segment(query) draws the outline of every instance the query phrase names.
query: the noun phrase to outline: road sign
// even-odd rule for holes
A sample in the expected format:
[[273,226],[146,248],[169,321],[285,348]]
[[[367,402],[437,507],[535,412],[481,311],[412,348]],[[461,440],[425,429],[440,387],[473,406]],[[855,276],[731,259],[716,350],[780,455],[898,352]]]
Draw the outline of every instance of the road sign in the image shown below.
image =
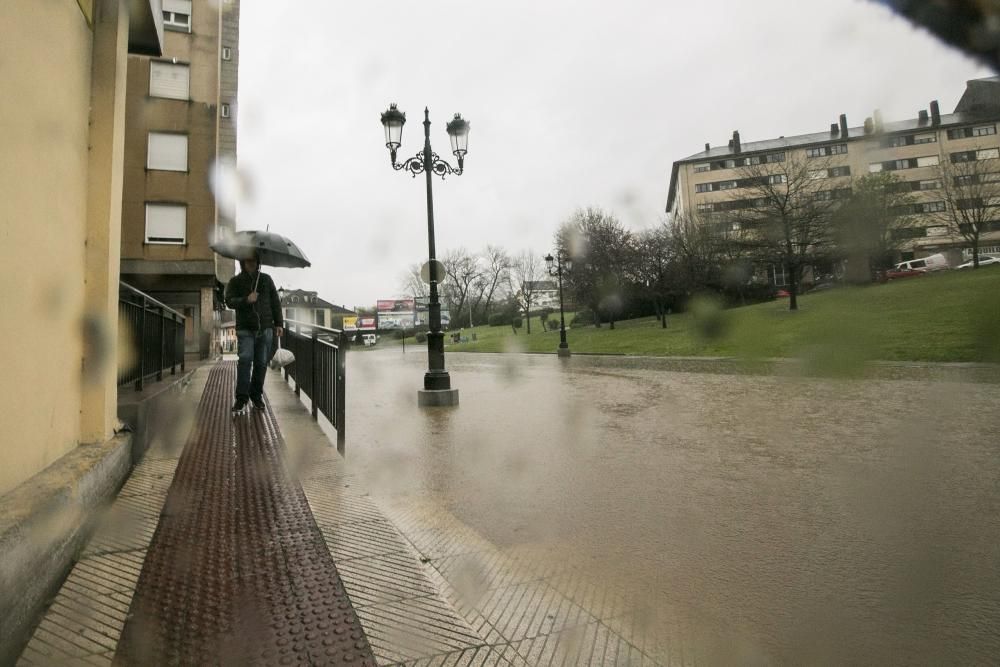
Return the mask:
[[[435,272],[437,281],[439,284],[444,282],[446,274],[444,264],[439,260],[434,260],[436,269]],[[430,284],[430,261],[424,263],[421,269],[421,277],[424,282]]]

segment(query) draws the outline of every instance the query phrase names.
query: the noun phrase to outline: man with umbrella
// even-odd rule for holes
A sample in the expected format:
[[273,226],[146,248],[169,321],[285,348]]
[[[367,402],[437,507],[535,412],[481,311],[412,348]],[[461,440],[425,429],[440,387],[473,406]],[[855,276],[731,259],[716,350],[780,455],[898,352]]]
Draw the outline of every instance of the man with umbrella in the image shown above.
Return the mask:
[[240,260],[241,272],[230,281],[225,290],[225,301],[236,313],[236,328],[239,356],[234,412],[240,412],[250,399],[256,409],[263,409],[263,387],[267,366],[272,354],[275,338],[283,335],[283,319],[279,296],[270,276],[259,271],[261,265],[291,268],[309,268],[310,263],[297,245],[285,237],[269,231],[255,231],[248,230],[225,234],[211,245],[212,249],[224,257]]
[[232,410],[238,412],[244,409],[249,399],[255,409],[264,409],[263,397],[263,385],[275,338],[283,335],[283,316],[278,293],[271,276],[260,271],[259,257],[256,253],[240,262],[241,271],[229,281],[225,291],[225,302],[236,311],[236,329],[238,348],[236,395]]

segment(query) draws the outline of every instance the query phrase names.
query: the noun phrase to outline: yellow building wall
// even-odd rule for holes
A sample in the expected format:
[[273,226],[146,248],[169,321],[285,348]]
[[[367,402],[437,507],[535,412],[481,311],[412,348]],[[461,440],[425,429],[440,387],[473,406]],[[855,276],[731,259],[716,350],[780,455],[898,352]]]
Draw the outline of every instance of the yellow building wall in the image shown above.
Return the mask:
[[[93,3],[62,0],[3,0],[0,4],[0,142],[0,276],[5,287],[0,314],[0,329],[6,333],[0,386],[0,494],[5,493],[73,449],[81,440],[81,423],[89,424],[93,434],[106,435],[114,424],[113,392],[114,372],[114,339],[110,340],[111,363],[95,376],[103,395],[96,418],[84,411],[82,367],[98,358],[84,346],[84,318],[88,313],[106,321],[110,313],[100,311],[117,276],[105,276],[93,285],[88,309],[86,275],[103,266],[117,265],[118,257],[87,256],[86,245],[88,238],[107,237],[120,222],[107,215],[96,221],[92,183],[114,181],[115,173],[96,178],[92,170],[90,119],[94,42],[89,20],[100,21],[100,11],[85,15]],[[120,31],[128,25],[113,11],[117,45],[124,46]],[[124,53],[116,46],[103,56],[124,61]],[[117,322],[104,329],[113,335]]]

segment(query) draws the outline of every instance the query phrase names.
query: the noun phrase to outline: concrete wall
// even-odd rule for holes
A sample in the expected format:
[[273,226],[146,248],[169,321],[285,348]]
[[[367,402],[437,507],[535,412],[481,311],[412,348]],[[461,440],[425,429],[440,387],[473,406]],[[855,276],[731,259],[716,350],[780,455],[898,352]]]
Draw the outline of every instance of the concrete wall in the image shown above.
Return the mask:
[[92,31],[78,3],[64,0],[5,0],[0,3],[0,90],[0,146],[0,202],[0,275],[6,288],[0,313],[0,326],[8,335],[8,345],[0,388],[0,495],[72,450],[80,440],[82,395],[81,370],[84,348],[82,335],[85,310],[85,243],[88,221],[88,168],[89,110],[91,99]]

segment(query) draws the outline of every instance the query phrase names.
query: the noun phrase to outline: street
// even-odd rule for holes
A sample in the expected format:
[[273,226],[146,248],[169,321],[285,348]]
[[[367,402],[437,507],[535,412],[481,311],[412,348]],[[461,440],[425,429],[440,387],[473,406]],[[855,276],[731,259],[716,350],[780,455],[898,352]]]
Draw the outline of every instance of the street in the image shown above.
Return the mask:
[[1000,514],[995,495],[1000,476],[1000,387],[994,384],[914,379],[834,380],[707,372],[656,369],[650,360],[576,357],[565,363],[551,355],[448,354],[448,366],[462,399],[458,408],[421,410],[415,404],[427,357],[417,349],[391,348],[349,356],[347,462],[375,499],[385,503],[435,502],[500,547],[526,546],[624,590],[662,646],[696,646],[695,654],[711,662],[880,663],[983,663],[1000,652]]

